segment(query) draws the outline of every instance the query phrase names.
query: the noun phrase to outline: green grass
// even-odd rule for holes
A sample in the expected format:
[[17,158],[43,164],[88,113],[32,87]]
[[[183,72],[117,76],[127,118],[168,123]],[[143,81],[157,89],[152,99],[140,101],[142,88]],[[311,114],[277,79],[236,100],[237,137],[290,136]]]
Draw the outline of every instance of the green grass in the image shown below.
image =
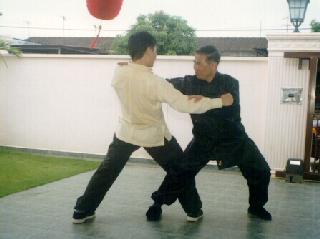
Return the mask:
[[77,159],[38,155],[9,149],[0,149],[0,197],[24,190],[33,187],[46,184],[54,181],[94,169],[98,166],[99,162],[97,161],[88,161]]

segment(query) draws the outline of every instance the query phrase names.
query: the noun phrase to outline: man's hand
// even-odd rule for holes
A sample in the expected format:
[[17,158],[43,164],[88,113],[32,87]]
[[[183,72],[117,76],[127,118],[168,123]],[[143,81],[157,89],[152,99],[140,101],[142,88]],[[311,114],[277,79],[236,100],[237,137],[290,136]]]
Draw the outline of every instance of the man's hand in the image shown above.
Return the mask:
[[229,93],[221,95],[222,105],[225,106],[231,106],[233,103],[233,96]]
[[201,100],[203,97],[202,95],[188,95],[188,100],[193,100],[195,103]]

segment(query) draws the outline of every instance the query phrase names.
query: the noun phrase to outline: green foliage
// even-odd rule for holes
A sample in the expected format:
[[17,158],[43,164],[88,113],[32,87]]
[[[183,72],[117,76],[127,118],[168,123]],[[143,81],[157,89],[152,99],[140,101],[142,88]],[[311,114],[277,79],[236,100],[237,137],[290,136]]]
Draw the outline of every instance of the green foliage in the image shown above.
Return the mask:
[[[9,43],[1,39],[0,40],[0,51],[3,50],[7,51],[9,53],[14,55],[18,57],[21,56],[21,52],[20,49],[13,47],[11,47]],[[4,57],[3,57],[1,53],[0,52],[0,57],[1,57],[5,65],[7,66],[7,64]]]
[[1,39],[0,40],[0,50],[4,50],[9,51],[7,52],[16,56],[21,56],[21,52],[18,48],[12,47],[11,47],[9,43]]
[[99,162],[95,161],[88,161],[77,159],[66,158],[38,155],[22,152],[15,150],[0,149],[0,197],[13,193],[28,189],[29,188],[41,185],[67,177],[96,168]]
[[312,20],[310,26],[311,24],[311,28],[312,32],[320,32],[320,22],[315,21],[317,20]]
[[138,16],[137,21],[131,28],[124,36],[118,35],[114,40],[112,45],[112,49],[115,54],[128,54],[127,49],[127,44],[129,36],[134,33],[140,31],[148,31],[156,38],[157,42],[158,55],[192,55],[196,47],[196,38],[194,29],[187,25],[187,21],[182,19],[181,17],[167,15],[163,11],[159,11],[152,14],[146,15],[142,15]]

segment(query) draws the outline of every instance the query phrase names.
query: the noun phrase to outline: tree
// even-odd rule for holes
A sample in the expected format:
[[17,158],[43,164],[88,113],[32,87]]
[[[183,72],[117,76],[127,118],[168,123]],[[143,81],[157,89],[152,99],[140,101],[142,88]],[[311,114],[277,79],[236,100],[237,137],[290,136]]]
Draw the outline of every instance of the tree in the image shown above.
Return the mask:
[[127,49],[127,44],[129,36],[134,33],[138,31],[147,31],[155,37],[157,41],[157,47],[159,55],[189,55],[193,53],[196,47],[196,41],[195,30],[188,25],[186,20],[184,20],[180,17],[167,15],[163,11],[159,11],[152,14],[146,15],[142,15],[138,16],[137,21],[131,28],[124,36],[118,35],[114,40],[112,44],[112,49],[115,54],[128,54]]
[[320,22],[315,21],[317,20],[312,20],[310,26],[311,24],[311,31],[314,32],[320,32]]

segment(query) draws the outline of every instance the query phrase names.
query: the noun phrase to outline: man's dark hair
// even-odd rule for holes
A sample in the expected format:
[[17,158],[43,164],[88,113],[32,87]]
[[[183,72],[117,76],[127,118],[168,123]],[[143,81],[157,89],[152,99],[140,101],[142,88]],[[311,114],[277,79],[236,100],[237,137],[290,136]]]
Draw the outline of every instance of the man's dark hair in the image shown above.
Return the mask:
[[156,41],[154,37],[149,33],[144,31],[140,31],[142,32],[137,32],[133,34],[129,37],[128,43],[128,47],[129,55],[131,56],[132,60],[136,60],[142,58],[145,52],[148,47],[155,47],[156,43]]
[[215,46],[211,45],[207,45],[200,48],[195,52],[198,54],[202,54],[207,56],[207,61],[215,62],[219,63],[220,61],[220,57],[221,57],[219,52]]

